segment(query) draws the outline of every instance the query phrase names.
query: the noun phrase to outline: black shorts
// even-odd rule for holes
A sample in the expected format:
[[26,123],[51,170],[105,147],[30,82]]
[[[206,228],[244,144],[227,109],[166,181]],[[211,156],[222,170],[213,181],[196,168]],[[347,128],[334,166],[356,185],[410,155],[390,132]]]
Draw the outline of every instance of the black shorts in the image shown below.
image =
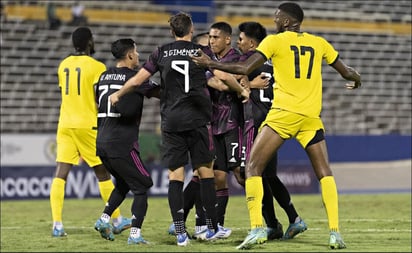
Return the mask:
[[[253,127],[243,134],[242,147],[241,163],[240,167],[241,169],[241,173],[244,173],[246,164],[246,162],[250,157],[251,148],[258,132],[258,128],[257,127]],[[277,152],[268,163],[264,170],[262,174],[262,177],[276,177],[277,173]]]
[[214,135],[214,140],[216,148],[216,160],[214,165],[214,169],[229,172],[235,168],[240,166],[241,160],[241,136],[242,138],[241,128],[240,127],[231,130],[223,134],[218,135]]
[[116,180],[116,187],[128,187],[132,192],[137,194],[140,193],[147,192],[150,187],[154,185],[149,171],[145,167],[142,161],[138,152],[134,148],[130,153],[130,154],[123,157],[117,157],[115,158],[102,156],[100,157],[104,165],[107,169],[114,177]]
[[171,132],[163,131],[162,135],[163,163],[168,169],[173,170],[188,164],[190,159],[193,169],[197,169],[201,165],[209,163],[213,161],[215,157],[215,149],[210,124],[205,126],[191,130],[179,132]]

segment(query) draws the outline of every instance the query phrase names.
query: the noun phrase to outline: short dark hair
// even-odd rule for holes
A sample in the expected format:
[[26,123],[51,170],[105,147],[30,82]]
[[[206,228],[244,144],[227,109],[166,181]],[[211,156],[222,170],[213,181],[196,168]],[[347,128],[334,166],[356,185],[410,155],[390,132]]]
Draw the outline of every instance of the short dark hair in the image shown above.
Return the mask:
[[111,46],[111,52],[114,57],[119,60],[119,59],[123,59],[127,54],[129,51],[134,49],[135,45],[136,44],[134,40],[129,38],[125,38],[123,39],[119,39],[113,42]]
[[223,22],[219,22],[212,24],[210,28],[211,29],[217,29],[223,31],[228,34],[231,35],[232,35],[232,28],[229,23]]
[[267,36],[267,34],[266,30],[260,23],[251,21],[252,22],[244,22],[240,24],[239,25],[238,27],[240,32],[243,32],[246,36],[255,40],[259,43]]
[[93,38],[91,30],[87,27],[79,27],[74,31],[72,35],[72,39],[73,45],[76,51],[85,51],[87,48],[89,41]]
[[206,34],[208,37],[209,33],[207,32],[201,32],[203,33],[199,33],[194,36],[193,35],[192,42],[194,43],[198,43],[201,37],[205,36]]
[[176,37],[180,37],[180,38],[185,36],[189,34],[191,30],[192,23],[192,19],[190,14],[182,12],[180,12],[170,17],[169,22],[171,28]]
[[304,17],[304,13],[302,8],[297,4],[292,2],[286,2],[279,5],[278,9],[283,11],[300,22],[302,22]]

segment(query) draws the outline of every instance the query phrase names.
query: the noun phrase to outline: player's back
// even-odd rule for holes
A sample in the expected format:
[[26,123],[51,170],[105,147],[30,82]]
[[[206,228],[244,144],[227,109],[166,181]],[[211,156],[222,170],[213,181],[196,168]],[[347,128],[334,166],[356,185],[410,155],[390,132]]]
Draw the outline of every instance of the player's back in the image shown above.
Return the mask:
[[325,59],[327,64],[331,64],[337,59],[338,54],[330,44],[324,38],[307,33],[300,33],[287,31],[280,33],[267,36],[260,44],[257,50],[263,53],[268,59],[271,58],[274,69],[274,75],[276,79],[276,84],[274,90],[274,98],[273,107],[276,107],[314,117],[319,117],[321,108],[322,92],[322,60]]
[[[259,125],[265,118],[268,112],[271,107],[273,98],[273,87],[274,83],[273,72],[273,68],[272,64],[270,60],[268,60],[262,65],[257,68],[251,72],[248,76],[249,81],[251,81],[257,77],[261,77],[262,72],[270,75],[269,87],[264,89],[259,89],[255,88],[251,89],[250,98],[248,102],[252,105],[251,112],[252,115],[244,115],[244,117],[254,117],[255,124]],[[254,51],[249,51],[241,56],[240,61],[244,61],[256,52]]]
[[163,45],[155,50],[144,65],[144,68],[153,74],[159,69],[161,76],[161,107],[162,129],[168,131],[184,131],[194,129],[211,121],[211,101],[206,87],[207,85],[205,73],[205,69],[200,67],[193,62],[189,55],[196,53],[200,46],[191,42],[185,41],[177,41]]
[[125,67],[118,68],[113,67],[104,72],[101,76],[97,87],[98,109],[98,133],[96,142],[97,144],[97,154],[101,156],[112,157],[119,157],[129,153],[132,148],[138,149],[138,144],[139,128],[142,115],[144,96],[143,87],[149,85],[148,82],[143,83],[140,87],[132,92],[127,94],[113,107],[109,102],[109,96],[116,91],[123,87],[126,81],[136,74],[136,71]]
[[76,56],[72,55],[64,59],[60,64],[58,70],[59,87],[61,88],[61,102],[59,122],[59,127],[76,128],[89,128],[96,127],[97,122],[96,118],[97,114],[97,109],[95,97],[94,86],[97,82],[100,75],[106,68],[104,64],[87,55],[82,55]]

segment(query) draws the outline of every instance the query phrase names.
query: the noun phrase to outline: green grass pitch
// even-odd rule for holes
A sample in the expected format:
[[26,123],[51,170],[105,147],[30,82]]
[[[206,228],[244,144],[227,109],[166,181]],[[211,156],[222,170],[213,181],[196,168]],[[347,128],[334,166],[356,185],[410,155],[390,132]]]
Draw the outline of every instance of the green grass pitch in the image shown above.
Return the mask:
[[[148,245],[127,245],[128,231],[116,236],[115,241],[108,241],[101,238],[98,232],[93,229],[94,223],[103,210],[104,204],[100,199],[65,199],[63,217],[67,238],[51,238],[51,216],[49,200],[11,201],[1,201],[1,252],[238,252],[235,247],[242,242],[249,229],[249,218],[244,196],[234,196],[229,199],[225,222],[225,226],[233,229],[232,235],[228,239],[211,242],[192,241],[188,247],[177,247],[175,236],[170,236],[167,232],[171,219],[167,198],[163,197],[150,197],[148,212],[142,230],[142,236],[152,244]],[[338,252],[411,252],[411,194],[339,194],[340,231],[348,248]],[[320,194],[293,195],[292,199],[298,212],[308,225],[308,230],[289,241],[270,241],[246,251],[255,252],[328,252],[327,242],[329,237],[327,221]],[[281,208],[275,203],[277,215],[285,230],[288,225],[287,217]],[[121,210],[123,215],[129,217],[130,211],[131,198],[129,196],[122,205]],[[194,232],[194,210],[192,209],[187,222],[188,232]]]

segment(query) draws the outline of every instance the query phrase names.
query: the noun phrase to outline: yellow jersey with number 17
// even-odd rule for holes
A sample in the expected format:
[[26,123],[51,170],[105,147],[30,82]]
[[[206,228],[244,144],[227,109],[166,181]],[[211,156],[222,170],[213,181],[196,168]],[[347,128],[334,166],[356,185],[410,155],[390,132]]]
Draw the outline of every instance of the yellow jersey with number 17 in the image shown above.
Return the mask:
[[59,123],[58,127],[71,128],[86,128],[91,129],[97,126],[97,106],[95,96],[95,84],[97,83],[102,72],[106,71],[106,66],[101,62],[87,55],[71,55],[64,59],[60,64],[58,70],[58,76],[59,86],[61,90],[61,101]]
[[274,88],[274,99],[272,104],[272,108],[278,108],[310,117],[319,118],[322,105],[322,61],[324,58],[327,64],[331,64],[338,59],[338,53],[329,42],[327,42],[324,38],[307,33],[301,33],[287,31],[277,34],[269,35],[258,45],[257,50],[267,58],[272,60],[275,80]]

